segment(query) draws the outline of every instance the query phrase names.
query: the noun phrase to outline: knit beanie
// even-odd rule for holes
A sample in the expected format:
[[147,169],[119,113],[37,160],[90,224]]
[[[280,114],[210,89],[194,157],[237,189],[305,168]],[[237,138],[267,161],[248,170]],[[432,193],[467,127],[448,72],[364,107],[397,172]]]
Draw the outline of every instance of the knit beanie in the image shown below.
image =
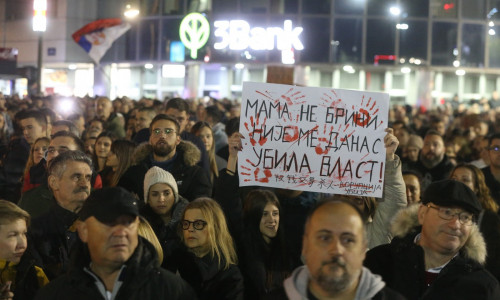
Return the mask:
[[157,166],[153,166],[153,167],[149,169],[145,175],[144,182],[144,199],[145,203],[147,203],[149,191],[150,187],[158,183],[164,183],[170,186],[174,194],[175,203],[177,203],[179,198],[178,193],[178,189],[176,181],[172,174],[168,172]]

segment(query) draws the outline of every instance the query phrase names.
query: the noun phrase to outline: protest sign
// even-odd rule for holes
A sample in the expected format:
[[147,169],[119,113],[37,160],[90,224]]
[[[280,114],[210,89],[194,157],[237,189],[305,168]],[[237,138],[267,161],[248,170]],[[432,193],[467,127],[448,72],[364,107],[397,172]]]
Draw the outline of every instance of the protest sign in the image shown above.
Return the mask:
[[277,84],[244,82],[243,87],[241,109],[240,132],[243,136],[243,149],[238,158],[240,186],[255,185],[327,193],[382,197],[384,176],[385,156],[384,137],[388,119],[389,95],[384,93],[323,88],[301,87]]

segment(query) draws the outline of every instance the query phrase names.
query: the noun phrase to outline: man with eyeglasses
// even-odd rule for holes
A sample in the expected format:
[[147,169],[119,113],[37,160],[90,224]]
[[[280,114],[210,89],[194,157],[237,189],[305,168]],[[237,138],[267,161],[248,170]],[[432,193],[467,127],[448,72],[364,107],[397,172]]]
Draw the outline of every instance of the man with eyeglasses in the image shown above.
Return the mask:
[[398,214],[393,223],[394,238],[390,244],[382,245],[368,251],[364,264],[374,273],[380,275],[389,287],[399,292],[409,299],[500,299],[500,287],[498,281],[483,267],[486,257],[486,246],[477,226],[476,222],[478,215],[482,208],[473,191],[461,182],[448,179],[431,183],[426,190],[422,199],[421,205],[409,207]]
[[212,186],[207,171],[197,165],[200,158],[200,152],[196,146],[189,142],[181,140],[179,132],[180,128],[176,119],[164,114],[159,114],[152,121],[150,125],[150,134],[149,143],[142,143],[136,150],[134,156],[139,163],[129,168],[120,179],[120,186],[136,194],[142,201],[144,196],[144,180],[146,172],[153,166],[157,166],[171,173],[177,182],[179,194],[191,201],[199,197],[210,197],[212,192]]
[[485,177],[486,184],[490,190],[490,194],[497,203],[500,204],[500,133],[492,134],[488,139],[488,145],[486,149],[488,153],[488,157],[490,162],[490,165],[482,169],[481,169]]

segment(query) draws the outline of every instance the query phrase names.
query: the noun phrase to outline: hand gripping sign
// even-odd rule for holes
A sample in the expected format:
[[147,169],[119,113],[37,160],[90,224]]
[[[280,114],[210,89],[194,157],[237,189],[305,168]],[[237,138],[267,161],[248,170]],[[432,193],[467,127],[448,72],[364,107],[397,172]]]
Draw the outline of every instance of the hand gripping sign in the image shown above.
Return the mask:
[[384,140],[389,104],[389,94],[381,93],[338,89],[303,87],[275,84],[244,82],[243,87],[241,110],[240,133],[244,136],[242,153],[238,155],[240,186],[255,185],[317,192],[382,197],[384,176],[385,154]]

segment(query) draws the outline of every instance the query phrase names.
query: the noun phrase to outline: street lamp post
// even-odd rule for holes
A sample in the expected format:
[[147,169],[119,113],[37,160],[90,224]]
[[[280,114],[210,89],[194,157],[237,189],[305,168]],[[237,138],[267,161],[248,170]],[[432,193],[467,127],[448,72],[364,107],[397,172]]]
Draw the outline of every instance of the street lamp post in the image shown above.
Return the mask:
[[42,71],[43,39],[43,34],[46,30],[46,25],[47,21],[46,20],[47,0],[33,0],[33,31],[38,32],[38,45],[37,68],[37,81],[36,85],[37,85],[36,91],[38,96],[41,92],[41,81]]

